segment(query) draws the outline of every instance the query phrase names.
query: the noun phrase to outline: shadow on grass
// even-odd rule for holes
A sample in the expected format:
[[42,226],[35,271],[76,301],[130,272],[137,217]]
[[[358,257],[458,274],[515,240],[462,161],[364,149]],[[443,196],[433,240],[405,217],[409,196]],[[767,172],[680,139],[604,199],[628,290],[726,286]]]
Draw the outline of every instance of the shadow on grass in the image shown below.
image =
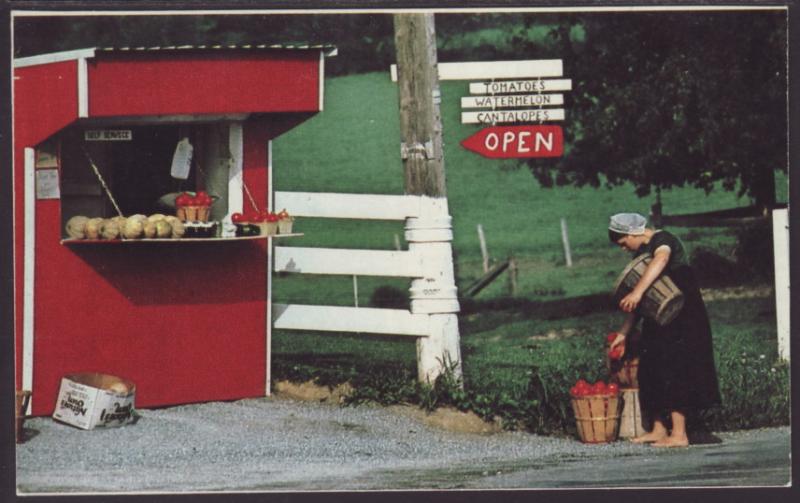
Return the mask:
[[555,320],[576,317],[605,312],[610,313],[616,310],[611,295],[604,293],[576,297],[544,301],[539,301],[517,298],[503,298],[484,301],[477,301],[473,299],[461,299],[461,323],[467,332],[485,331],[510,322],[533,319],[544,320]]

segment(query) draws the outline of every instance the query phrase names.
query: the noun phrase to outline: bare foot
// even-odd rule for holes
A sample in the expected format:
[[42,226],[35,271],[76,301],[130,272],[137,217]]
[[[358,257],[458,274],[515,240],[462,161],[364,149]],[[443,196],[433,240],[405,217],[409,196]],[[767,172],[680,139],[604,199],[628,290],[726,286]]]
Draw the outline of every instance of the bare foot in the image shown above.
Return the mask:
[[655,447],[686,447],[689,445],[688,438],[684,435],[682,436],[669,436],[659,441],[650,444]]
[[643,443],[649,443],[662,441],[667,438],[668,438],[666,432],[650,432],[640,436],[632,438],[631,442],[640,444]]

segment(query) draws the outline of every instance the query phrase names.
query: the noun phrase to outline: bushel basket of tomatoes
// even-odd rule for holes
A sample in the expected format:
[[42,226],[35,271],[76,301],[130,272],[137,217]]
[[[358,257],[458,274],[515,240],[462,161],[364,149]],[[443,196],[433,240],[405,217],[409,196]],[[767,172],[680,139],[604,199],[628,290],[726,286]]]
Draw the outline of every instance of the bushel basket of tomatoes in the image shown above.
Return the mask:
[[571,400],[579,437],[584,443],[605,443],[615,441],[618,434],[621,402],[619,394],[619,386],[614,382],[607,384],[602,381],[591,384],[580,378],[570,390]]

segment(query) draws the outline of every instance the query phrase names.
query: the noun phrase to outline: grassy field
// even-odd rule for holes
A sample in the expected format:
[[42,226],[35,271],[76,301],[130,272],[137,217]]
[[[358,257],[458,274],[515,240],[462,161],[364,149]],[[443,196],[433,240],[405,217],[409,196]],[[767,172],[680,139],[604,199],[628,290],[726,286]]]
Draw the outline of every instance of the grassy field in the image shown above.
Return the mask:
[[[458,287],[461,291],[483,273],[476,224],[483,225],[491,258],[496,261],[514,255],[519,267],[518,292],[510,297],[504,276],[465,304],[460,320],[465,381],[469,389],[520,395],[528,384],[532,367],[559,361],[561,374],[583,372],[590,379],[603,373],[589,364],[601,354],[602,335],[617,327],[621,316],[609,310],[580,311],[580,297],[609,294],[615,278],[630,258],[606,241],[607,216],[623,210],[648,214],[652,198],[638,199],[631,186],[608,188],[575,187],[541,188],[528,170],[511,161],[487,160],[461,147],[458,143],[478,130],[480,126],[460,124],[460,97],[468,94],[467,83],[443,82],[442,87],[442,110],[449,209],[454,221],[454,251]],[[276,140],[273,147],[275,190],[389,194],[403,194],[396,88],[387,72],[334,78],[326,81],[325,111]],[[352,375],[359,365],[403,368],[413,375],[415,364],[414,341],[383,337],[275,331],[273,342],[276,376],[300,379],[329,371],[340,376]],[[394,249],[395,235],[404,243],[402,222],[299,219],[296,228],[306,235],[286,245],[351,248]],[[751,337],[749,344],[774,363],[774,303],[761,299],[753,301],[721,300],[709,306],[717,340]],[[289,303],[355,305],[352,277],[284,275],[274,279],[274,301]],[[749,200],[720,190],[707,195],[701,190],[682,188],[662,192],[664,214],[692,213],[750,205]],[[710,247],[723,256],[731,256],[736,242],[734,232],[724,229],[675,229],[691,253],[698,246]],[[383,287],[406,296],[410,281],[403,279],[358,277],[358,306],[372,306],[376,289]],[[559,219],[567,220],[574,267],[565,267]],[[786,200],[787,180],[778,179],[779,200]],[[564,363],[576,351],[581,354],[581,365]]]

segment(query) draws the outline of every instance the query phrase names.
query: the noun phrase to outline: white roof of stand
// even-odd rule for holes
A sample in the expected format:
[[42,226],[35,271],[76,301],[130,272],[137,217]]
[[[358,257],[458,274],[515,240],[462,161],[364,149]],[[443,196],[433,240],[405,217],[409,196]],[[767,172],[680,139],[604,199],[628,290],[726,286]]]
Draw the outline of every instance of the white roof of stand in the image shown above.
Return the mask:
[[249,50],[253,51],[266,50],[316,50],[324,52],[327,57],[337,56],[337,48],[332,45],[286,44],[200,44],[198,45],[151,46],[129,46],[97,47],[51,53],[14,59],[15,68],[73,60],[93,58],[99,53],[136,53],[159,52],[202,51]]

